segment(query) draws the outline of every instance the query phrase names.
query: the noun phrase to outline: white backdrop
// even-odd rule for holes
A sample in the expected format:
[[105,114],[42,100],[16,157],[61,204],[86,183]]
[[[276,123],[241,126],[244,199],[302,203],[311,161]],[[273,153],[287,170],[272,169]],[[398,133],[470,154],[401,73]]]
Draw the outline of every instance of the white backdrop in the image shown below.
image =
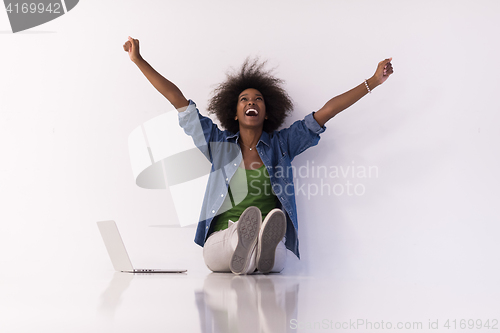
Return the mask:
[[[65,16],[25,32],[11,34],[6,13],[0,9],[0,147],[1,155],[0,266],[9,268],[6,277],[51,270],[60,279],[83,268],[111,269],[95,221],[113,219],[117,222],[135,266],[178,266],[205,273],[201,248],[193,243],[195,228],[179,228],[169,190],[147,190],[136,187],[130,164],[127,142],[129,132],[146,121],[173,108],[149,83],[121,49],[128,35],[140,39],[142,54],[158,71],[176,83],[204,114],[210,93],[228,69],[238,67],[247,56],[261,56],[286,82],[286,88],[295,102],[295,110],[286,125],[321,107],[328,99],[351,88],[372,75],[379,61],[392,56],[395,72],[387,82],[330,121],[318,144],[295,159],[294,166],[318,166],[377,170],[369,177],[298,177],[304,193],[297,194],[302,261],[290,255],[285,273],[353,280],[369,276],[376,280],[413,284],[461,283],[472,291],[475,285],[499,281],[500,221],[497,205],[500,197],[499,110],[500,47],[497,36],[500,26],[500,1],[281,1],[123,1],[117,2],[84,0]],[[313,194],[322,181],[330,186],[356,184],[363,195],[341,195]],[[499,289],[490,292],[498,297]]]

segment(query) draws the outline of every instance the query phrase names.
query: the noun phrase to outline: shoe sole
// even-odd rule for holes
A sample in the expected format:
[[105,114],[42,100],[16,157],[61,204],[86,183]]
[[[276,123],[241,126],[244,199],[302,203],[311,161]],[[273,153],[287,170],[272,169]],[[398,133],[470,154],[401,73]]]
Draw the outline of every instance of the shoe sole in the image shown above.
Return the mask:
[[256,245],[259,234],[260,226],[262,218],[260,210],[256,207],[248,207],[242,214],[239,219],[237,228],[238,238],[238,242],[231,259],[230,266],[231,271],[236,274],[243,274],[248,267],[248,262],[251,257],[252,250]]
[[272,215],[262,228],[261,232],[262,235],[259,241],[259,250],[257,256],[257,268],[259,272],[268,273],[272,270],[275,260],[275,255],[276,247],[286,234],[286,218],[283,212],[277,212]]

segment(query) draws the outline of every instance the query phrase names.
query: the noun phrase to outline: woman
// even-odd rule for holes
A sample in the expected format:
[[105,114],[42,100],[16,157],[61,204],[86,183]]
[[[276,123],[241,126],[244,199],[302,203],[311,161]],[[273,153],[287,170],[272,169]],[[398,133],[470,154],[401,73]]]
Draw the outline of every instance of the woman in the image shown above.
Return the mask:
[[179,111],[179,122],[187,134],[192,136],[196,145],[212,163],[212,171],[209,178],[194,242],[204,247],[204,261],[212,271],[229,272],[240,274],[279,272],[284,268],[286,247],[299,258],[297,230],[298,226],[291,162],[295,156],[317,143],[327,121],[384,82],[393,72],[390,58],[379,62],[375,74],[354,88],[330,100],[320,109],[285,129],[277,130],[292,109],[292,102],[281,86],[283,82],[264,69],[264,63],[245,61],[239,72],[228,76],[227,80],[217,87],[209,105],[209,111],[216,114],[225,130],[221,130],[208,118],[201,115],[194,102],[185,98],[179,88],[154,70],[139,54],[139,41],[130,37],[123,47],[130,57],[156,89]]

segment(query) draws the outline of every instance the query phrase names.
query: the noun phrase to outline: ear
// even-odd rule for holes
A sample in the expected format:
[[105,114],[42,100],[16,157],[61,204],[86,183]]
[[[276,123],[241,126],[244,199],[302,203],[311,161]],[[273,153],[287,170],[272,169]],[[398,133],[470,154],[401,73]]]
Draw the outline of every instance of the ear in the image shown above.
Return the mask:
[[238,118],[239,117],[235,116],[234,120],[238,120]]

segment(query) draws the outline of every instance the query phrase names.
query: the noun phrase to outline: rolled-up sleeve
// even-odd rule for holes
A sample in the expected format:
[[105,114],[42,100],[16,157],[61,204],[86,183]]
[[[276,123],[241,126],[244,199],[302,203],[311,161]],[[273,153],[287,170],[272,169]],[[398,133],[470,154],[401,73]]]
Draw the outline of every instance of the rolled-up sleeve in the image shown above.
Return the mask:
[[326,126],[321,127],[314,118],[313,113],[309,113],[303,120],[296,121],[289,127],[278,132],[277,132],[280,138],[280,144],[282,147],[288,154],[291,160],[296,156],[300,154],[307,149],[317,144],[320,138],[319,134],[323,133],[326,129]]
[[210,118],[201,115],[196,107],[196,104],[191,100],[189,100],[189,105],[185,111],[179,112],[178,116],[179,124],[187,135],[191,136],[196,147],[205,155],[208,160],[212,163],[212,157],[209,142],[217,139],[220,131]]
[[313,132],[317,134],[319,134],[323,133],[326,129],[325,125],[321,127],[315,119],[313,115],[314,115],[315,112],[313,112],[309,114],[304,118],[305,125]]
[[180,112],[178,113],[179,125],[184,129],[194,122],[197,122],[198,116],[196,105],[192,100],[189,100],[189,104],[185,111]]

